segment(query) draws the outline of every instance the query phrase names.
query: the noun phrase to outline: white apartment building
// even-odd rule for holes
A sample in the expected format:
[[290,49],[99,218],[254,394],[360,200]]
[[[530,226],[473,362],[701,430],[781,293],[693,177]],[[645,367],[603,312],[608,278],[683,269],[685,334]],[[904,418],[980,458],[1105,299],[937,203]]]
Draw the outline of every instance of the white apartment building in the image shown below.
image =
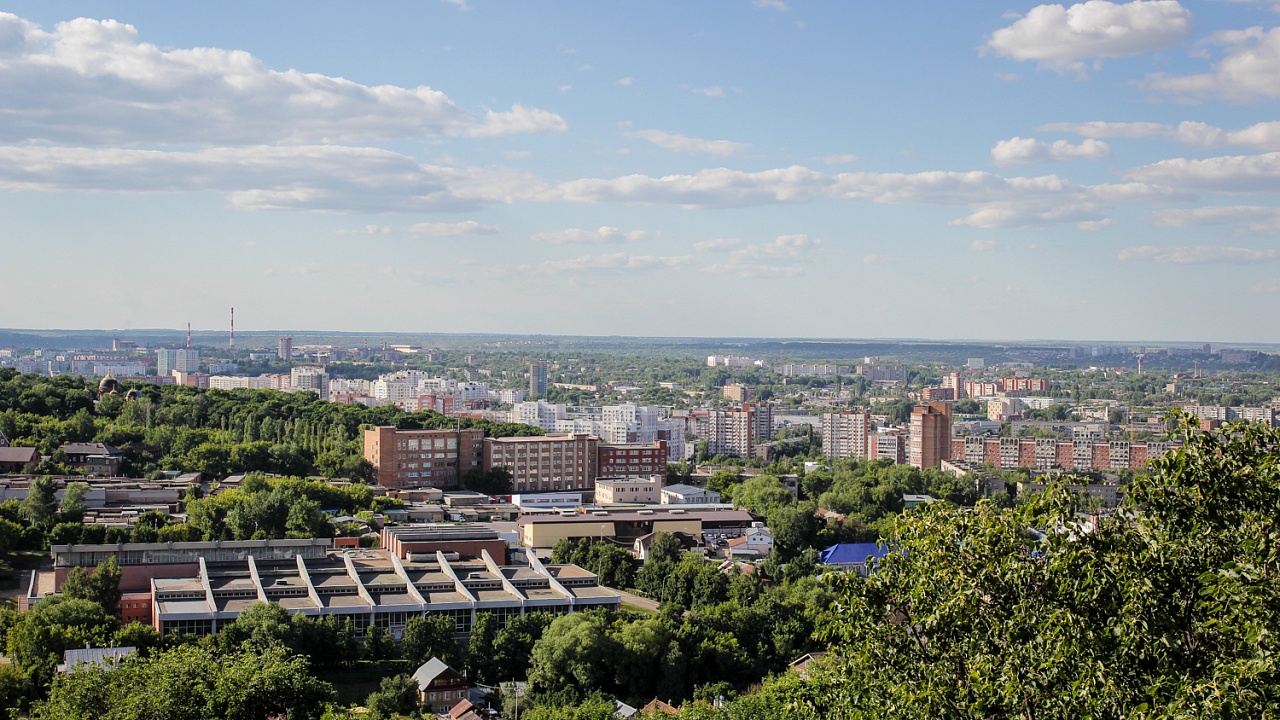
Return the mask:
[[329,379],[327,373],[323,367],[311,366],[298,366],[291,369],[291,386],[294,390],[312,392],[322,399],[327,400],[329,396]]
[[156,350],[157,362],[157,376],[170,376],[174,370],[186,373],[193,373],[198,371],[199,361],[198,351],[190,348],[164,348]]
[[489,397],[490,399],[503,404],[514,404],[524,402],[525,396],[524,390],[501,389],[503,390],[489,390]]
[[240,389],[271,389],[273,385],[273,375],[263,375],[256,377],[232,376],[223,376],[219,375],[208,377],[208,388],[213,389],[227,390]]
[[115,377],[144,376],[146,373],[145,367],[139,363],[107,362],[96,362],[93,366],[93,375],[104,377],[109,374]]
[[871,426],[870,414],[866,412],[823,413],[820,420],[820,430],[824,455],[829,459],[848,458],[865,458],[867,454],[867,441]]
[[567,418],[567,406],[563,404],[554,404],[541,400],[516,403],[510,413],[510,421],[535,426],[549,432],[555,432],[557,421]]

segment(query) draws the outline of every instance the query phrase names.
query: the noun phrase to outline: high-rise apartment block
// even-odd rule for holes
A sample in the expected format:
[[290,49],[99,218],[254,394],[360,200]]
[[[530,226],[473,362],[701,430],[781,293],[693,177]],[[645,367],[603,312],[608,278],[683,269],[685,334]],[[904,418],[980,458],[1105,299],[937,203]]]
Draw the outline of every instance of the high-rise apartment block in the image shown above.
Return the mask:
[[174,371],[189,373],[197,372],[199,364],[198,350],[189,348],[164,348],[156,350],[157,362],[157,376],[170,377]]
[[323,400],[329,400],[329,378],[324,368],[315,366],[298,366],[291,369],[291,387],[296,390],[313,392]]
[[942,460],[950,459],[951,443],[951,404],[947,402],[929,402],[915,407],[910,418],[910,432],[908,444],[908,463],[920,469],[939,468]]
[[293,359],[293,342],[291,337],[280,337],[277,341],[277,358],[288,361]]
[[488,438],[483,441],[483,466],[486,471],[497,467],[504,467],[513,475],[513,492],[543,492],[573,490],[592,490],[597,476],[597,458],[598,439],[587,434],[527,437]]
[[547,382],[548,366],[546,361],[539,361],[531,363],[529,372],[530,378],[529,392],[531,396],[546,396],[547,392]]
[[1149,460],[1162,456],[1180,446],[1179,442],[1140,441],[1093,439],[1062,440],[1055,438],[1034,438],[967,436],[954,438],[951,442],[951,459],[974,464],[985,464],[1004,469],[1029,468],[1041,471],[1057,469],[1106,472],[1125,469],[1142,471]]
[[865,458],[868,452],[868,437],[871,425],[870,415],[866,412],[823,413],[820,420],[820,430],[824,455],[829,459],[852,458]]
[[484,448],[483,431],[478,429],[458,430],[402,430],[388,425],[364,430],[364,457],[374,466],[377,484],[388,488],[403,489],[430,487],[445,489],[459,488],[461,478],[470,470],[483,468]]
[[698,439],[708,442],[708,451],[713,455],[721,454],[749,458],[754,456],[754,449],[757,442],[770,440],[773,434],[772,419],[772,406],[766,403],[744,403],[738,408],[709,410],[705,421],[698,424],[696,431]]

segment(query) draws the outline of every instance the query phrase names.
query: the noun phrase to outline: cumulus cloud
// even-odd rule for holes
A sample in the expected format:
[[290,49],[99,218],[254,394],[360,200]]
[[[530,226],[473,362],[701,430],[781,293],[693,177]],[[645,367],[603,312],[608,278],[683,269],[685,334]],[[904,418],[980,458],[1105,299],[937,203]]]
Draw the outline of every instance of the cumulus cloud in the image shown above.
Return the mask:
[[634,78],[630,76],[626,76],[616,81],[616,84],[625,87],[633,85],[635,82]]
[[427,222],[411,225],[408,229],[409,234],[436,237],[451,237],[489,235],[495,234],[500,230],[496,225],[482,224],[473,220],[454,223],[433,223]]
[[735,238],[721,238],[695,242],[693,245],[693,249],[699,252],[716,252],[725,250],[736,247],[742,244],[742,240]]
[[977,251],[987,251],[995,249],[997,245],[996,241],[992,240],[975,240],[970,245],[970,249]]
[[603,226],[595,230],[573,228],[552,232],[537,233],[531,236],[531,241],[555,244],[578,244],[582,243],[595,244],[620,243],[626,241],[639,241],[648,237],[649,233],[641,230],[629,231],[625,232],[613,227]]
[[1164,227],[1190,227],[1220,225],[1233,225],[1240,229],[1258,233],[1280,233],[1280,208],[1264,206],[1205,206],[1207,207],[1167,209],[1156,211],[1153,216],[1156,225]]
[[1121,249],[1117,254],[1119,260],[1124,261],[1135,260],[1148,261],[1160,264],[1209,264],[1222,263],[1245,264],[1269,261],[1276,259],[1278,251],[1233,247],[1207,246],[1177,246],[1169,247],[1147,246],[1140,246]]
[[528,173],[422,164],[404,155],[382,149],[333,146],[262,146],[162,152],[155,150],[0,146],[0,189],[33,190],[79,190],[129,192],[224,192],[233,206],[245,208],[373,212],[398,211],[464,211],[545,194],[543,183]]
[[723,140],[709,140],[691,137],[672,132],[657,130],[640,130],[626,133],[628,137],[639,139],[678,153],[695,154],[730,155],[741,153],[749,148],[748,144]]
[[1201,159],[1173,158],[1131,169],[1125,173],[1125,179],[1141,183],[1156,185],[1192,192],[1219,192],[1234,193],[1275,192],[1280,191],[1280,151],[1256,155],[1240,156],[1223,156]]
[[1009,165],[1059,161],[1075,159],[1096,159],[1109,157],[1111,153],[1109,145],[1099,140],[1087,139],[1076,145],[1064,140],[1059,140],[1048,143],[1032,138],[1015,137],[1008,140],[999,141],[991,150],[992,161],[997,165]]
[[1090,0],[1068,7],[1054,4],[1038,5],[1009,26],[994,32],[983,49],[1017,60],[1036,60],[1042,66],[1061,72],[1085,73],[1087,60],[1096,66],[1101,59],[1131,56],[1172,47],[1183,41],[1191,30],[1191,13],[1174,0],[1137,0],[1123,4],[1099,0]]
[[1280,97],[1280,27],[1264,30],[1260,26],[1243,30],[1218,32],[1201,44],[1201,48],[1222,47],[1222,56],[1207,73],[1180,76],[1160,74],[1149,75],[1146,85],[1154,91],[1187,101],[1196,101],[1208,99],[1224,99],[1237,102],[1243,102]]
[[753,0],[753,5],[757,7],[771,9],[783,12],[789,11],[790,7],[782,0]]
[[339,229],[334,231],[336,235],[341,235],[345,236],[354,235],[371,235],[390,234],[393,230],[388,226],[382,226],[374,224],[370,224],[360,229]]
[[1227,147],[1239,147],[1261,150],[1280,150],[1280,122],[1272,121],[1260,122],[1242,129],[1230,130],[1195,121],[1184,121],[1176,125],[1141,122],[1110,122],[1094,121],[1081,123],[1051,123],[1040,127],[1041,131],[1065,132],[1092,138],[1114,137],[1166,139],[1189,145],[1208,148]]
[[78,19],[60,23],[49,32],[12,14],[0,13],[0,73],[4,77],[0,97],[0,141],[35,141],[95,145],[147,144],[248,145],[268,143],[325,143],[442,135],[469,136],[564,131],[567,123],[553,112],[516,105],[508,112],[489,111],[482,121],[457,106],[446,94],[430,87],[368,86],[341,78],[293,70],[277,71],[247,52],[211,48],[163,49],[140,40],[136,27],[112,20]]

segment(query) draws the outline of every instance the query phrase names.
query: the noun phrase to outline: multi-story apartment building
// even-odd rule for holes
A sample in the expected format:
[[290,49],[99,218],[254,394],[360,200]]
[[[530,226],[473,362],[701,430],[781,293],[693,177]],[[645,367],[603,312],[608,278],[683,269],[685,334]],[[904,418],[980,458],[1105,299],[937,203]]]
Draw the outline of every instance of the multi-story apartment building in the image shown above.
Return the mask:
[[288,361],[293,359],[293,341],[291,337],[280,337],[277,341],[277,350],[276,354],[279,359]]
[[1262,422],[1273,427],[1277,427],[1277,410],[1273,407],[1237,407],[1184,405],[1183,410],[1203,420],[1216,420],[1222,422],[1239,419],[1257,422]]
[[291,386],[294,390],[312,392],[322,399],[329,400],[329,378],[324,368],[315,366],[299,366],[292,368],[290,377],[291,381]]
[[943,401],[948,401],[955,400],[955,390],[951,388],[937,387],[926,387],[922,389],[921,398],[924,402]]
[[862,458],[867,456],[868,444],[868,436],[871,426],[870,413],[864,412],[848,412],[823,414],[820,419],[820,430],[824,454],[828,459],[851,458]]
[[190,348],[162,348],[156,350],[157,362],[157,375],[167,377],[172,375],[175,370],[186,373],[193,373],[198,371],[199,361],[198,351]]
[[487,470],[497,467],[504,467],[512,474],[514,493],[573,490],[592,490],[597,477],[598,439],[587,434],[529,437],[488,438],[483,441],[483,467]]
[[920,469],[939,468],[942,460],[950,459],[951,449],[951,404],[946,402],[932,402],[916,406],[913,410],[910,421],[910,432],[908,444],[908,463]]
[[864,364],[856,367],[857,374],[862,375],[872,382],[899,383],[906,381],[906,367],[899,365],[890,365],[882,366],[878,365]]
[[482,468],[485,454],[483,431],[475,429],[461,430],[403,430],[388,426],[381,426],[364,431],[364,457],[375,467],[377,485],[397,489],[432,487],[447,489],[458,489],[462,477],[469,471]]
[[548,365],[546,361],[538,361],[531,364],[529,372],[530,378],[529,394],[532,396],[545,396],[547,392]]
[[889,460],[896,464],[905,464],[907,460],[907,435],[900,430],[888,430],[869,435],[867,446],[868,460]]
[[1125,469],[1138,470],[1145,468],[1148,461],[1179,447],[1180,443],[1168,442],[1091,439],[1061,440],[1054,438],[1021,438],[978,436],[970,436],[951,439],[951,459],[977,464],[985,464],[1004,469],[1028,468],[1043,471],[1056,469],[1107,472]]
[[239,389],[271,389],[273,385],[273,377],[269,375],[263,375],[255,377],[214,375],[208,378],[208,387],[212,389],[228,390]]
[[668,455],[665,441],[659,441],[645,445],[610,445],[600,444],[597,448],[597,469],[599,477],[647,477],[653,475],[665,475],[667,469]]
[[743,403],[740,408],[726,409],[714,409],[707,411],[706,420],[697,424],[698,439],[707,441],[709,451],[712,455],[723,454],[749,458],[754,456],[754,447],[757,442],[770,440],[773,434],[772,407],[766,403]]
[[685,422],[683,418],[671,418],[669,408],[654,406],[643,406],[631,403],[598,407],[581,407],[567,408],[554,425],[555,433],[586,434],[595,435],[605,443],[646,445],[659,441],[665,441],[670,462],[682,462],[685,456]]
[[[557,432],[557,422],[567,417],[567,405],[549,403],[544,400],[535,400],[515,404],[509,414],[511,422],[521,423],[541,428],[547,432]],[[588,430],[586,434],[593,434]]]

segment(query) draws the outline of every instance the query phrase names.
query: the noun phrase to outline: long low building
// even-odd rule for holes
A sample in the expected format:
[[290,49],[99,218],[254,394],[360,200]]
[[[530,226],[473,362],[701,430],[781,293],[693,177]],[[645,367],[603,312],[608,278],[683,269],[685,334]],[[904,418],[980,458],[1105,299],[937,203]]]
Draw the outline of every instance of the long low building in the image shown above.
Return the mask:
[[735,536],[745,533],[755,519],[747,512],[738,510],[722,511],[687,511],[676,507],[666,510],[631,510],[620,512],[596,510],[588,514],[570,514],[522,515],[517,524],[518,533],[523,545],[533,548],[550,548],[563,538],[606,538],[628,545],[639,537],[655,532],[680,533],[696,537],[708,534]]
[[[530,552],[527,565],[500,566],[486,549],[477,558],[449,560],[443,552],[407,561],[386,550],[333,551],[319,545],[298,546],[272,545],[291,541],[256,541],[259,545],[234,548],[187,548],[183,545],[214,545],[210,543],[174,543],[170,549],[181,569],[173,574],[154,572],[145,598],[150,610],[150,623],[163,635],[175,633],[213,634],[258,602],[277,602],[291,613],[349,618],[359,636],[372,626],[384,628],[399,638],[410,616],[443,615],[453,619],[458,636],[469,634],[477,612],[492,612],[503,626],[510,617],[536,612],[563,614],[596,607],[617,608],[622,600],[618,594],[599,585],[595,575],[575,565],[544,565]],[[76,546],[74,558],[62,552],[67,562],[82,566],[95,565],[120,546]],[[32,583],[31,601],[58,590],[53,576]],[[138,565],[143,556],[135,546],[124,558]],[[139,604],[142,593],[129,593],[121,603]],[[159,552],[169,544],[155,544],[144,551]],[[153,572],[169,565],[165,562],[151,562]]]

